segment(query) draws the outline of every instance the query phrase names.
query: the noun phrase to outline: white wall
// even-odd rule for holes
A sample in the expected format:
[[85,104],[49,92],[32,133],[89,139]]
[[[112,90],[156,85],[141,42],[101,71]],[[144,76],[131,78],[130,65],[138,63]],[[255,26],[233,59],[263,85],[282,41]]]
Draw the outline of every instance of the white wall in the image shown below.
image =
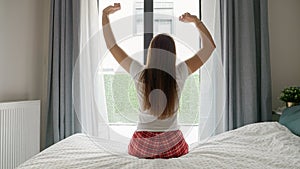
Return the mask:
[[[36,99],[41,100],[42,106],[43,106],[46,90],[47,58],[48,58],[49,32],[50,6],[50,0],[0,0],[0,102],[26,100],[31,100]],[[43,112],[41,115],[41,126],[45,125],[44,119],[45,116]],[[43,139],[45,134],[44,130],[45,127],[41,127],[41,135]]]
[[271,65],[272,83],[272,95],[273,110],[280,106],[284,105],[284,103],[278,99],[281,90],[286,87],[293,85],[300,86],[300,0],[269,0],[269,20],[270,42]]
[[0,102],[9,101],[35,99],[41,99],[42,88],[43,84],[43,68],[48,51],[48,38],[49,4],[49,0],[1,0],[0,3],[0,68]]

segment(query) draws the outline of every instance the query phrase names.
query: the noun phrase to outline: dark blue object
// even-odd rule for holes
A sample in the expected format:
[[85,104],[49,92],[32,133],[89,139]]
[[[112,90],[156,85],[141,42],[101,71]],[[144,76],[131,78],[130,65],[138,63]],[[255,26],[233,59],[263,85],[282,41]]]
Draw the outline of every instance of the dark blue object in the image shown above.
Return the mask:
[[296,106],[295,106],[285,109],[282,114],[279,120],[279,124],[280,123],[285,126],[293,133],[298,136],[300,136],[300,105]]

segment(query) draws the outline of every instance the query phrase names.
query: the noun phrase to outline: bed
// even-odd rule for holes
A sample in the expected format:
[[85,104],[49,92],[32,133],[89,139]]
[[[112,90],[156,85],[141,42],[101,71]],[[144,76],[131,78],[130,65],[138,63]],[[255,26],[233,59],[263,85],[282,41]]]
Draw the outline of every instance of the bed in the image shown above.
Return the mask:
[[258,123],[250,124],[240,128],[220,134],[190,146],[190,152],[186,155],[179,158],[167,159],[140,159],[130,156],[125,153],[116,154],[111,151],[107,151],[104,147],[109,146],[116,148],[115,143],[109,142],[102,139],[92,139],[88,136],[83,134],[76,134],[65,139],[41,152],[18,167],[19,169],[40,168],[93,168],[141,168],[145,169],[152,168],[158,169],[163,168],[190,168],[237,168],[274,169],[279,168],[284,169],[291,168],[300,168],[300,137],[292,133],[284,126],[276,122],[264,122]]

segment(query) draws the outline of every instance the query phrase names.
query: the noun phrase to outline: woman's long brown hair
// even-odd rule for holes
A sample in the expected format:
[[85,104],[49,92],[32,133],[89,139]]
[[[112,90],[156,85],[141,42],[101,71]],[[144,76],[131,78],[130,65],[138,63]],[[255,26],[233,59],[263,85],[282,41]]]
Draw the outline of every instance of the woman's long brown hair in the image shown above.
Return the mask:
[[[172,116],[176,112],[178,108],[178,100],[176,77],[175,73],[176,56],[176,52],[175,43],[172,37],[165,34],[160,34],[152,39],[149,49],[147,59],[147,63],[146,67],[142,72],[140,78],[141,84],[142,84],[141,88],[143,92],[143,108],[146,110],[150,110],[151,114],[158,117],[158,119],[165,119]],[[150,95],[151,92],[158,91],[154,89],[159,89],[159,92],[151,96]]]

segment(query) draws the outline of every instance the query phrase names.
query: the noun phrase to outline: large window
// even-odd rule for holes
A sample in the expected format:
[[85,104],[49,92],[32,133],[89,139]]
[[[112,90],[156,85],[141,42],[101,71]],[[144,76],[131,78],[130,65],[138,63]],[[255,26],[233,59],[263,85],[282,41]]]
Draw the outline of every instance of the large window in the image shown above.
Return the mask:
[[[133,81],[131,79],[130,75],[125,72],[114,59],[112,55],[108,51],[98,73],[104,80],[104,86],[105,94],[104,98],[106,103],[105,113],[107,114],[108,120],[112,127],[124,134],[124,130],[128,132],[128,136],[130,137],[135,128],[138,116],[138,102]],[[152,21],[153,29],[153,35],[160,33],[167,33],[174,37],[176,45],[178,60],[182,61],[192,56],[196,52],[180,40],[178,36],[182,30],[177,27],[176,20],[182,13],[189,12],[198,15],[199,13],[199,0],[192,0],[188,3],[184,1],[164,0],[154,0],[152,3],[154,16]],[[143,55],[143,51],[146,38],[144,38],[144,1],[126,1],[126,3],[121,1],[122,10],[111,16],[111,22],[117,22],[127,17],[127,25],[123,25],[132,28],[132,33],[129,37],[118,42],[119,45],[132,57],[145,64],[145,58]],[[199,122],[198,118],[199,110],[199,88],[200,83],[199,72],[196,72],[187,79],[180,101],[179,118],[180,126],[197,126]],[[110,0],[100,1],[100,10],[114,2]],[[192,37],[192,46],[199,46],[200,43],[198,35],[197,36]],[[197,131],[194,131],[193,136],[193,142],[197,137]],[[112,24],[112,28],[114,32],[120,30]],[[122,126],[122,128],[118,128],[118,126]]]

